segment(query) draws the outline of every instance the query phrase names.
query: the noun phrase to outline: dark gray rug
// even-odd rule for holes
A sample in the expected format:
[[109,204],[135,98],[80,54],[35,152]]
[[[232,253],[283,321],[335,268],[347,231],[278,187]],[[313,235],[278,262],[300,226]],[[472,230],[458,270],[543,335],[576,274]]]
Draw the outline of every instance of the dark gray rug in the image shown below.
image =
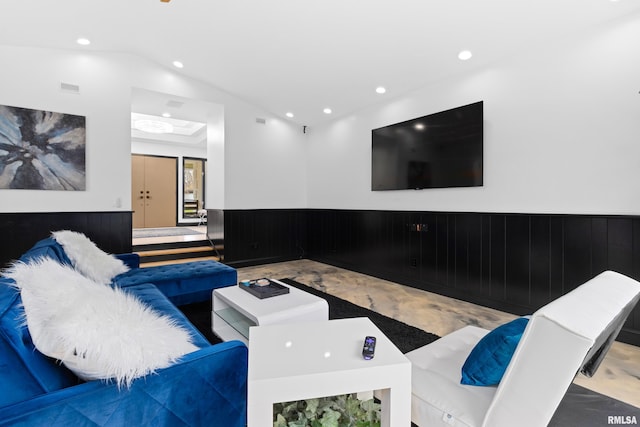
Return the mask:
[[[635,419],[640,424],[640,409],[633,406],[577,385],[572,384],[563,399],[549,425],[555,427],[597,427],[615,424],[629,424]],[[323,298],[329,303],[329,319],[360,317],[369,317],[376,326],[404,353],[426,345],[440,337],[344,300],[289,279],[279,279],[283,282]],[[211,302],[205,302],[180,307],[187,317],[206,337],[212,344],[222,342],[211,330]]]
[[165,237],[173,236],[194,235],[203,234],[186,227],[171,227],[167,228],[151,228],[133,229],[132,234],[133,239],[134,238]]
[[357,305],[342,299],[299,283],[291,279],[280,279],[282,282],[323,298],[328,301],[329,309],[329,319],[336,319],[362,317],[367,317],[404,353],[408,352],[434,341],[440,337],[438,336],[402,322]]

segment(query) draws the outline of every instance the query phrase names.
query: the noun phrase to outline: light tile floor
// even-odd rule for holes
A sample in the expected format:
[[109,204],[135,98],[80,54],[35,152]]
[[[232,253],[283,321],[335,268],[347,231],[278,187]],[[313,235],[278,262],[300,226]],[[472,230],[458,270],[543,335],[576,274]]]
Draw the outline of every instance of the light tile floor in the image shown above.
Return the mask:
[[[469,324],[491,329],[516,317],[510,314],[402,285],[309,260],[290,261],[238,269],[239,280],[266,277],[278,279],[289,278],[339,297],[430,332],[442,336]],[[626,402],[640,408],[640,348],[616,341],[594,377],[589,378],[579,375],[575,381],[579,385]]]

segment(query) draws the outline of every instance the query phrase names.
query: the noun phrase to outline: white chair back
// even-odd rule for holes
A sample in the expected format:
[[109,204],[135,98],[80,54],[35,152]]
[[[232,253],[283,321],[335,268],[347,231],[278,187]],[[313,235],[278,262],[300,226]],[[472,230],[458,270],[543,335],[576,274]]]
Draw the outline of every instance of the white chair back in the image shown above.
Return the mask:
[[504,376],[488,409],[483,424],[487,427],[505,426],[540,427],[548,424],[578,371],[583,370],[590,375],[596,370],[640,296],[640,283],[630,278],[611,271],[606,271],[577,288],[543,307],[532,316]]

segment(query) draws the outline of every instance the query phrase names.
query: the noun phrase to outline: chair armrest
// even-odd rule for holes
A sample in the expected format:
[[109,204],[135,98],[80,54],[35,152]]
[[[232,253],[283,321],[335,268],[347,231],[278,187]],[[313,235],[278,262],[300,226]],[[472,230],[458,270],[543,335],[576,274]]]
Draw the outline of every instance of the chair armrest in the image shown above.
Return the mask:
[[42,395],[35,398],[0,409],[0,426],[67,425],[90,425],[111,426],[134,425],[202,425],[226,427],[244,427],[246,422],[247,347],[239,341],[230,341],[205,348],[184,356],[180,362],[146,377],[135,380],[130,389],[119,389],[115,384],[93,381]]
[[140,257],[138,254],[134,253],[125,253],[123,254],[115,254],[114,256],[124,262],[124,264],[128,266],[131,269],[135,269],[139,268],[140,264]]

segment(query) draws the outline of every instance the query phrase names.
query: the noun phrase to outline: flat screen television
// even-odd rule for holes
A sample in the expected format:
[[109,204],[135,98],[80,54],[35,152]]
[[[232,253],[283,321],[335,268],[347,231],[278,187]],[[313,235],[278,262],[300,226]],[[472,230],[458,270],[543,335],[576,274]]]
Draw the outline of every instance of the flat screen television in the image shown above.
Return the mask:
[[371,187],[372,191],[460,187],[474,187],[483,185],[483,101],[474,103],[372,130],[372,154]]

